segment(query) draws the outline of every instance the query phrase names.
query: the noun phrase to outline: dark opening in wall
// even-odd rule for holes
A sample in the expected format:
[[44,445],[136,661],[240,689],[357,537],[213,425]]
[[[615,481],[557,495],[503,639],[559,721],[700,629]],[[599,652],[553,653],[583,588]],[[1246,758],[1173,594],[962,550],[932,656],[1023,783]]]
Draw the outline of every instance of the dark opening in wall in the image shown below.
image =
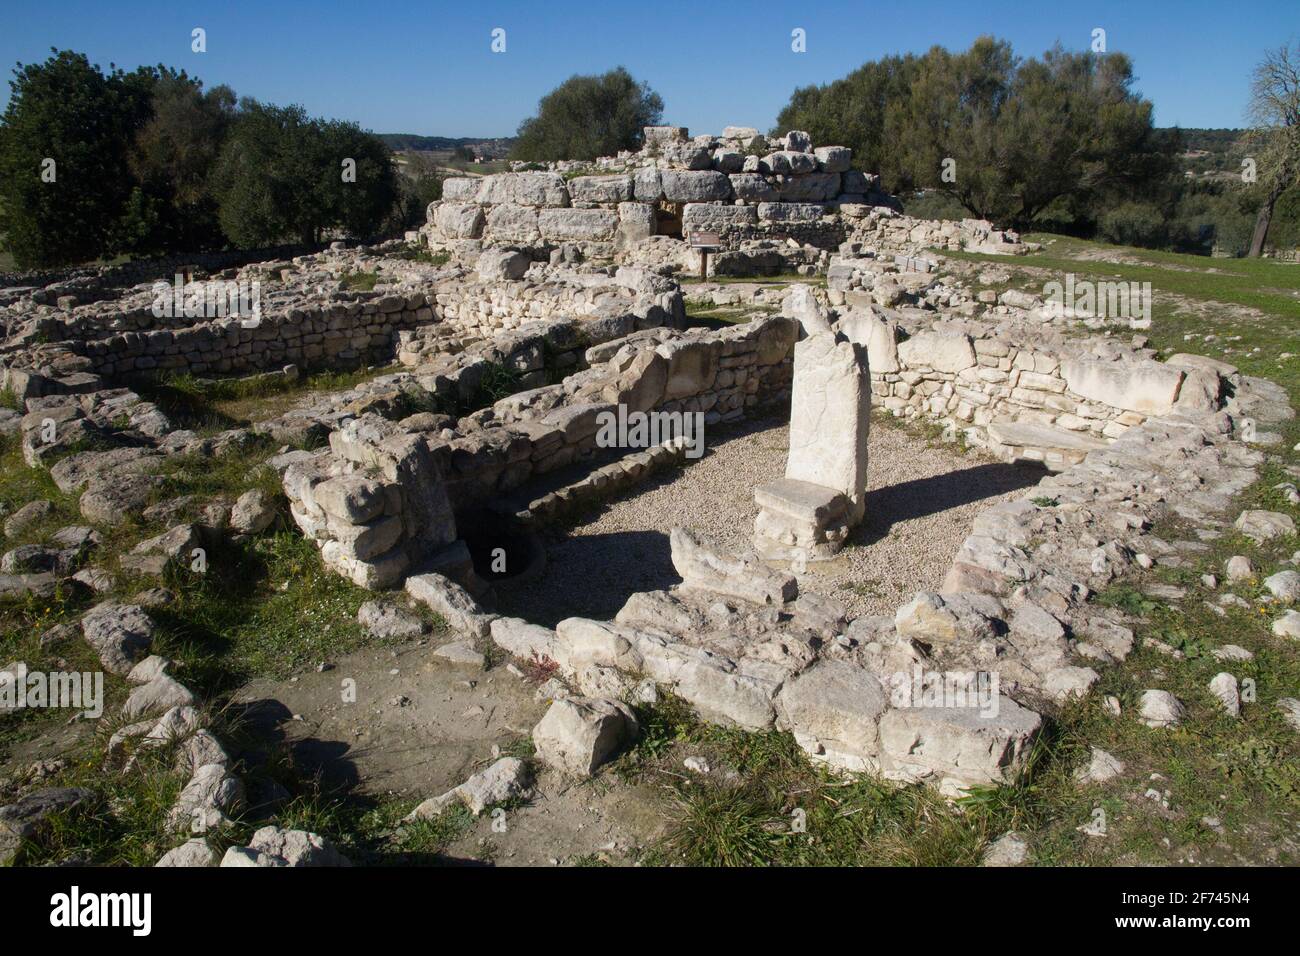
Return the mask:
[[545,565],[545,550],[536,534],[507,517],[482,508],[470,518],[461,522],[461,534],[470,552],[475,572],[479,577],[488,582],[525,579],[541,571]]
[[656,208],[656,233],[679,239],[683,239],[683,218],[684,204],[664,200],[657,203]]

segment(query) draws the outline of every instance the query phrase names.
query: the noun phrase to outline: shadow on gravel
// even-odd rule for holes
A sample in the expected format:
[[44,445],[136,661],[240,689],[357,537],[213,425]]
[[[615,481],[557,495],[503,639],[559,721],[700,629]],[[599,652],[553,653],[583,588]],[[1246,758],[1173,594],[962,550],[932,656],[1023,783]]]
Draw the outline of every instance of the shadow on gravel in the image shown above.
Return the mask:
[[1049,474],[1044,468],[1020,464],[986,463],[950,472],[913,480],[868,492],[864,522],[850,535],[849,544],[867,545],[886,537],[894,524],[925,517],[1036,485]]

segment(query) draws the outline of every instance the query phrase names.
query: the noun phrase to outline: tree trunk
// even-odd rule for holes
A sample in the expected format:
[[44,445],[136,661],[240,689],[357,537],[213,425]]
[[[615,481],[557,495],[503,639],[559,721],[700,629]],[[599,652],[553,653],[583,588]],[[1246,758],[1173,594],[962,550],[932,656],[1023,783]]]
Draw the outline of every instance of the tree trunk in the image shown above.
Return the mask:
[[1274,208],[1276,201],[1284,190],[1284,186],[1287,181],[1285,177],[1279,177],[1278,182],[1271,187],[1259,210],[1248,253],[1248,257],[1257,258],[1262,255]]

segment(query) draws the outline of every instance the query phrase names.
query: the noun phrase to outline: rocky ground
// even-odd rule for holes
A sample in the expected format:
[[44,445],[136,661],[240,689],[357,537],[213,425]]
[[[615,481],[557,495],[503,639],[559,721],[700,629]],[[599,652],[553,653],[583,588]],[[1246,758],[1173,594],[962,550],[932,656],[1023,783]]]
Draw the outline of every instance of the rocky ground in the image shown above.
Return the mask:
[[[0,665],[89,670],[111,663],[103,721],[39,711],[0,715],[0,849],[6,862],[273,865],[352,863],[687,864],[1294,863],[1300,854],[1299,611],[1300,432],[1294,418],[1260,419],[1260,436],[1233,454],[1258,465],[1258,479],[1231,498],[1210,487],[1164,511],[1142,540],[1169,545],[1150,554],[1112,549],[1121,565],[1086,605],[1133,633],[1127,660],[1097,661],[1097,681],[1086,695],[1043,710],[1048,732],[1015,780],[975,790],[954,805],[933,787],[834,774],[812,763],[789,732],[717,726],[666,694],[634,691],[620,707],[556,706],[562,694],[546,661],[512,659],[454,604],[438,613],[398,592],[371,606],[372,596],[331,572],[289,521],[271,460],[297,450],[255,428],[306,396],[328,415],[381,401],[376,368],[345,380],[277,380],[268,393],[185,383],[143,394],[105,393],[75,416],[82,438],[131,429],[149,438],[99,474],[63,464],[85,449],[75,441],[51,454],[22,441],[19,408],[3,416],[4,596],[0,604]],[[666,538],[673,525],[696,530],[731,548],[746,542],[754,523],[753,485],[780,473],[787,448],[780,422],[763,420],[712,432],[704,459],[662,474],[545,532],[548,566],[532,579],[500,582],[498,610],[550,626],[569,615],[611,618],[631,594],[677,584]],[[800,574],[799,589],[833,596],[852,616],[891,615],[914,591],[936,590],[979,511],[1029,495],[1042,472],[995,463],[926,433],[873,423],[867,519],[838,559]],[[1163,355],[1193,349],[1282,384],[1295,404],[1300,315],[1278,264],[1248,266],[1254,287],[1181,256],[1165,272],[1149,345]],[[941,282],[1025,292],[1072,254],[1071,269],[1159,269],[1137,250],[1106,256],[1064,245],[1012,262],[971,255]],[[559,771],[584,756],[568,747],[575,725],[618,740],[596,773]],[[1077,511],[1054,511],[1068,483],[1033,505],[1036,528],[1060,531]],[[759,288],[720,284],[706,294],[721,309],[752,305]],[[211,567],[199,573],[178,560],[202,543]],[[211,824],[206,844],[185,839],[194,815]],[[120,521],[115,505],[125,493],[140,515]],[[1182,311],[1180,300],[1223,304]]]

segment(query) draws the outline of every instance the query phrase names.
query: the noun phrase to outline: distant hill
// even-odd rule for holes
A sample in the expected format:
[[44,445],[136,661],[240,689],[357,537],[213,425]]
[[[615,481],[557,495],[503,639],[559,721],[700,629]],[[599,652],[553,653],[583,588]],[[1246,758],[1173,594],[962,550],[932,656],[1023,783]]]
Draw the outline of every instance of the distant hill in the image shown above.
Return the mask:
[[490,157],[500,157],[506,155],[514,144],[514,137],[485,138],[426,136],[415,134],[391,133],[378,135],[383,142],[395,151],[450,151],[463,146],[473,148],[478,154]]

